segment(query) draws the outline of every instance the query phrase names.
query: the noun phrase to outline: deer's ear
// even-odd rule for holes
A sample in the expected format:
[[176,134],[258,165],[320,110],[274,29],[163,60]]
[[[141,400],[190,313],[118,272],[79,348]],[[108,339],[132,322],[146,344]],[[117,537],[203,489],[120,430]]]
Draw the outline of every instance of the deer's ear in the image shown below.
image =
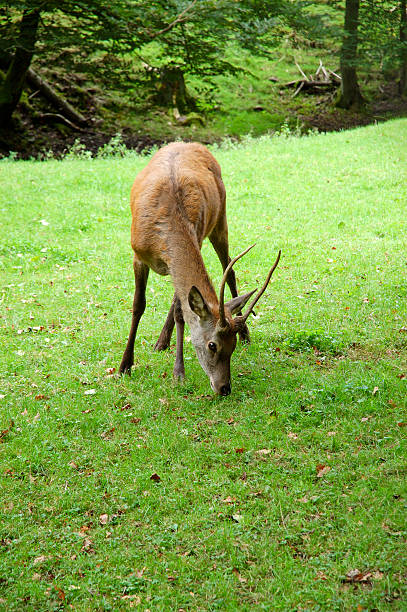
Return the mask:
[[253,290],[253,291],[243,295],[235,297],[226,303],[225,305],[233,315],[241,311],[244,307],[250,298],[255,292],[257,290]]
[[192,311],[202,319],[205,319],[211,316],[209,308],[198,288],[193,285],[189,292],[188,299],[189,305]]

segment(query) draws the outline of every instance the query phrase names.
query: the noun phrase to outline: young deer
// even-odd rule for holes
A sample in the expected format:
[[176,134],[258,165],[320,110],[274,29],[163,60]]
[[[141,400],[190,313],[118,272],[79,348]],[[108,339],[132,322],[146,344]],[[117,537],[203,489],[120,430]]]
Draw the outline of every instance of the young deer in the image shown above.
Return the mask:
[[[146,306],[145,293],[150,268],[161,275],[171,275],[175,290],[171,307],[155,348],[160,351],[168,348],[175,322],[177,335],[174,377],[180,379],[185,377],[183,354],[184,320],[189,325],[191,337],[199,362],[210,380],[211,387],[215,392],[225,396],[231,393],[230,372],[230,359],[236,345],[236,334],[245,342],[250,341],[246,320],[264,291],[279,260],[280,252],[261,290],[253,300],[244,316],[240,312],[255,291],[238,297],[233,264],[248,251],[250,247],[231,261],[228,252],[228,231],[225,206],[226,196],[220,166],[208,150],[201,144],[176,142],[168,145],[159,150],[136,178],[131,191],[131,206],[132,216],[131,243],[134,253],[135,292],[131,327],[127,344],[120,366],[120,373],[130,373],[134,360],[134,343],[138,325]],[[200,250],[205,237],[209,237],[222,265],[224,273],[221,284],[219,301],[206,271]],[[224,304],[225,282],[227,282],[233,298]]]

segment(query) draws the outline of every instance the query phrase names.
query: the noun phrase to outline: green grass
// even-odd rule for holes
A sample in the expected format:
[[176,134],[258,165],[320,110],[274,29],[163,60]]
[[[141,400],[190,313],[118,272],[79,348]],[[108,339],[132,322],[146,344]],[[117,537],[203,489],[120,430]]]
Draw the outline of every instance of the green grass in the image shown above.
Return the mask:
[[[256,240],[257,246],[235,267],[241,292],[259,286],[280,247],[284,257],[251,323],[252,345],[238,346],[232,359],[232,396],[215,398],[188,342],[186,348],[187,381],[178,387],[171,380],[174,352],[152,353],[172,295],[170,280],[151,274],[147,293],[148,307],[139,327],[132,378],[117,378],[108,368],[118,368],[130,324],[132,283],[128,196],[133,177],[147,162],[142,158],[0,163],[1,256],[0,503],[0,608],[7,610],[125,610],[137,605],[140,610],[405,610],[406,584],[406,427],[407,343],[405,206],[407,191],[405,178],[407,121],[401,120],[348,132],[297,138],[264,138],[215,150],[227,187],[231,253],[235,254]],[[217,286],[222,273],[209,244],[202,249],[211,276]],[[358,568],[363,582],[347,582],[346,575]]]

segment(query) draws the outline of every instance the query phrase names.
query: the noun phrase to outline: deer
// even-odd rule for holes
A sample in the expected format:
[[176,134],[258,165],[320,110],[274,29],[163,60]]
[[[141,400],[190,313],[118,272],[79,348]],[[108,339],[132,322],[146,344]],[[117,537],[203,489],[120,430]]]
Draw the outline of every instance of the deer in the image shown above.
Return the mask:
[[[174,325],[176,329],[176,353],[173,375],[176,380],[182,381],[185,377],[183,350],[185,321],[189,325],[191,339],[200,365],[208,377],[213,391],[224,397],[231,393],[230,361],[239,337],[242,342],[250,343],[250,336],[246,321],[263,294],[280,259],[281,250],[261,289],[253,299],[244,315],[242,310],[256,291],[254,290],[239,296],[233,265],[255,245],[251,245],[233,259],[229,257],[228,228],[226,213],[226,192],[222,179],[220,165],[204,145],[197,143],[173,142],[156,151],[147,165],[136,177],[131,190],[130,202],[132,218],[131,229],[131,245],[134,252],[133,264],[135,283],[131,326],[127,343],[119,369],[119,374],[130,374],[134,361],[134,345],[139,322],[146,308],[146,288],[150,269],[161,275],[170,275],[174,286],[174,295],[168,315],[154,349],[160,351],[169,348]],[[205,267],[201,252],[202,242],[208,236],[222,266],[223,274],[218,298]],[[225,303],[225,283],[227,283],[233,298]]]

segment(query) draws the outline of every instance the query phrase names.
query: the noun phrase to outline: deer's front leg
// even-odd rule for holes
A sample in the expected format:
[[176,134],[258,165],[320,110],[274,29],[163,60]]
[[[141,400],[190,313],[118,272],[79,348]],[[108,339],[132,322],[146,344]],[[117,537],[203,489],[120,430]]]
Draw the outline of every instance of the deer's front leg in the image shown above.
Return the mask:
[[127,343],[119,369],[120,374],[131,374],[131,368],[134,362],[134,343],[139,322],[144,312],[146,304],[145,293],[149,272],[148,266],[142,263],[135,257],[133,264],[135,279],[135,290],[133,302],[132,317],[131,327]]
[[183,381],[185,377],[185,372],[183,354],[184,322],[181,306],[179,299],[175,297],[173,302],[174,306],[174,316],[176,328],[176,358],[173,373],[175,379],[178,380]]

